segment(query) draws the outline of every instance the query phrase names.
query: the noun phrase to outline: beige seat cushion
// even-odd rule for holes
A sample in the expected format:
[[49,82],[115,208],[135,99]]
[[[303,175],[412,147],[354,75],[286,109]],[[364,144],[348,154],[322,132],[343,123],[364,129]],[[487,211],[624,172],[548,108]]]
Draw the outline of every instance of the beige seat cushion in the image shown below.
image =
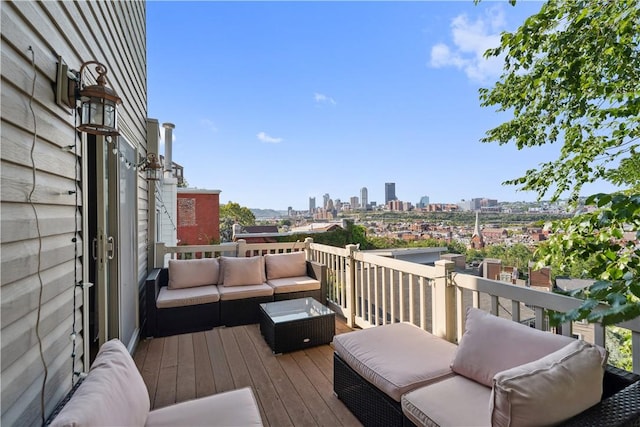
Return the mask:
[[453,375],[450,365],[456,350],[456,346],[425,331],[409,323],[397,323],[336,335],[333,340],[335,351],[347,364],[364,378],[396,401],[400,402],[401,395],[409,391]]
[[217,286],[213,285],[208,286],[202,286],[180,289],[168,289],[166,286],[161,288],[155,305],[160,309],[186,306],[218,302],[220,299],[220,295]]
[[268,280],[289,277],[293,277],[306,276],[306,253],[302,251],[300,252],[296,252],[280,254],[268,254],[264,256],[266,268],[266,276]]
[[467,378],[457,375],[438,382],[419,388],[404,395],[401,400],[402,410],[406,417],[418,426],[427,426],[432,427],[443,426],[491,426],[489,403],[491,389]]
[[76,391],[71,399],[53,421],[51,425],[56,427],[63,426],[141,426],[145,424],[150,408],[150,402],[146,386],[133,360],[124,345],[119,340],[114,339],[102,345],[84,381]]
[[169,276],[168,289],[176,289],[218,284],[219,274],[219,263],[217,258],[204,258],[203,259],[183,260],[169,260],[168,269]]
[[229,287],[235,286],[254,285],[264,284],[266,281],[266,277],[264,265],[264,260],[262,256],[256,256],[252,257],[220,257],[221,269],[220,273],[221,277],[219,284]]
[[497,373],[494,378],[494,384],[490,402],[491,418],[492,424],[497,427],[508,426],[539,426],[554,425],[570,418],[598,403],[601,398],[606,353],[603,349],[581,341],[575,340],[567,346],[538,360]]
[[155,410],[150,412],[146,423],[147,427],[201,426],[240,427],[249,426],[263,426],[262,421],[255,397],[250,387],[230,391],[180,403]]
[[265,283],[258,285],[232,286],[229,287],[225,286],[218,286],[218,291],[220,294],[220,300],[223,301],[233,300],[273,295],[274,291],[272,287]]
[[321,288],[320,281],[306,276],[299,276],[297,277],[287,277],[276,279],[269,279],[267,282],[270,286],[274,288],[274,293],[278,294],[282,293],[306,291],[317,290]]
[[468,308],[466,315],[465,331],[460,341],[459,347],[451,367],[454,372],[476,381],[489,387],[493,386],[493,377],[498,372],[536,360],[558,350],[573,341],[572,338],[541,331],[491,314],[475,308]]

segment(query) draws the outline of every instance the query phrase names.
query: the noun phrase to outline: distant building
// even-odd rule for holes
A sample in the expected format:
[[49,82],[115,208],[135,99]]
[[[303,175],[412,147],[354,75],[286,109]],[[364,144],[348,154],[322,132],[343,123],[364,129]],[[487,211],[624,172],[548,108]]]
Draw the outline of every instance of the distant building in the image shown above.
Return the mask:
[[359,198],[356,196],[352,196],[350,199],[350,208],[355,210],[356,209],[359,207]]
[[432,265],[436,261],[441,259],[441,255],[447,252],[448,248],[446,247],[429,247],[427,248],[404,248],[386,249],[366,250],[361,252],[369,253],[385,257],[426,265]]
[[420,200],[417,205],[417,207],[421,209],[426,208],[429,204],[429,196],[422,196]]
[[180,244],[187,245],[207,245],[220,240],[219,231],[219,198],[220,190],[209,190],[185,188],[179,188],[177,191],[177,237]]
[[316,202],[315,197],[309,197],[309,213],[311,214],[315,211],[316,207]]
[[480,269],[482,277],[493,280],[500,280],[500,276],[502,272],[502,262],[500,259],[486,258],[482,262]]
[[551,275],[551,271],[550,267],[544,267],[540,269],[536,270],[534,269],[535,263],[530,261],[528,268],[529,283],[527,284],[531,287],[536,288],[542,288],[547,291],[551,291],[553,285]]
[[[333,211],[334,209],[334,203],[332,199],[328,198],[325,202],[325,210],[329,211]],[[339,203],[339,199],[337,199],[338,204]],[[328,196],[328,195],[329,194],[325,195]]]
[[328,209],[328,204],[331,199],[330,200],[330,195],[327,193],[326,192],[323,196],[323,207],[324,209]]
[[367,210],[368,208],[368,190],[366,187],[362,187],[360,191],[360,206],[362,210]]
[[403,211],[404,209],[404,205],[402,201],[396,200],[389,200],[391,201],[387,202],[387,206],[388,210],[393,211]]
[[499,211],[498,202],[496,199],[480,198],[474,198],[470,200],[463,200],[458,203],[460,210],[467,211],[475,211],[479,210],[490,211]]
[[389,202],[393,200],[397,200],[396,194],[395,183],[385,183],[385,205],[388,205]]
[[476,220],[473,234],[470,243],[470,247],[473,249],[481,249],[485,247],[484,239],[482,233],[480,229],[479,220],[479,214],[480,213],[476,212]]

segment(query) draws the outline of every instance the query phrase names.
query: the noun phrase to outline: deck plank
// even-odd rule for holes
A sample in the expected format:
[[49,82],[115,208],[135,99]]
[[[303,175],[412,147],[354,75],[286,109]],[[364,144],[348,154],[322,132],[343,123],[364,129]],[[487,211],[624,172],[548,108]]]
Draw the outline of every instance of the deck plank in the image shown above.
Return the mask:
[[204,332],[193,333],[194,358],[196,379],[195,380],[195,394],[197,398],[211,395],[216,392],[216,385],[211,362],[209,350],[207,344],[207,339]]
[[220,328],[205,332],[207,347],[209,351],[210,361],[212,368],[213,376],[215,384],[215,392],[217,393],[235,389],[231,371],[227,362],[227,358],[223,347],[219,331],[222,329]]
[[150,340],[141,340],[138,345],[134,353],[134,361],[139,371],[142,372],[144,365],[145,359],[147,355]]
[[176,393],[176,401],[179,402],[196,398],[196,389],[195,384],[196,380],[195,373],[195,361],[194,348],[192,334],[184,334],[178,336],[177,378]]
[[322,399],[317,390],[307,376],[307,373],[302,370],[296,359],[298,357],[304,357],[304,352],[298,351],[279,357],[278,360],[294,386],[296,391],[304,401],[312,414],[319,426],[336,426],[341,424],[330,409]]
[[155,399],[157,391],[158,377],[160,373],[161,361],[164,344],[165,340],[161,338],[159,339],[153,339],[149,340],[147,354],[145,358],[144,366],[141,372],[144,381],[149,393],[151,408],[155,408]]
[[165,337],[165,342],[163,350],[156,394],[155,405],[156,408],[167,406],[176,403],[177,373],[178,349],[178,336]]
[[[333,360],[327,358],[325,350],[327,348],[332,349],[327,346],[319,346],[311,348],[305,350],[305,352],[313,361],[317,368],[318,368],[328,381],[333,382]],[[331,349],[331,354],[333,353]]]
[[[256,352],[255,348],[245,334],[243,338],[241,332],[247,327],[241,326],[242,327],[227,328],[226,332],[233,334],[234,340],[226,340],[226,334],[221,334],[225,350],[234,343],[238,345],[241,343],[245,344],[239,356],[242,359],[245,366],[243,374],[246,374],[249,378],[249,384],[253,386],[269,424],[275,426],[293,426],[292,420],[289,416],[283,403],[268,377],[265,369]],[[237,337],[241,337],[240,342]]]
[[[243,387],[251,387],[255,394],[263,421],[266,426],[360,426],[359,422],[333,393],[333,350],[331,346],[325,345],[275,356],[260,333],[258,324],[226,328],[222,327],[203,332],[145,340],[140,342],[134,354],[134,359],[149,391],[151,408],[155,409],[175,403]],[[336,322],[336,334],[351,330],[344,323]]]
[[311,358],[309,354],[313,355],[319,352],[296,352],[292,354],[295,360],[308,379],[312,387],[314,387],[317,393],[320,397],[331,410],[335,417],[339,420],[339,424],[346,426],[357,426],[361,425],[357,419],[333,393],[333,364],[330,365],[328,373],[322,368],[318,367],[319,358],[315,357]]
[[314,426],[318,425],[314,420],[314,418],[301,397],[296,391],[293,383],[278,361],[282,356],[275,357],[270,348],[264,340],[259,331],[258,325],[251,325],[245,328],[246,336],[255,347],[260,360],[269,376],[275,391],[280,398],[294,426]]
[[218,330],[229,368],[233,379],[234,389],[253,386],[252,380],[249,374],[247,366],[244,360],[243,354],[237,342],[232,328],[220,328]]

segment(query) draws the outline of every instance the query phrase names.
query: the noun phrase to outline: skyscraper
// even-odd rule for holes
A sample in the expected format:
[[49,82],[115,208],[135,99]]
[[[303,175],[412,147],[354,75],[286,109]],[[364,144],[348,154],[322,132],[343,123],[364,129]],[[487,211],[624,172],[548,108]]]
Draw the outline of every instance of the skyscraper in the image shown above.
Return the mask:
[[424,208],[428,206],[429,204],[429,196],[422,196],[418,204],[419,209],[420,208]]
[[351,198],[350,196],[350,201],[351,209],[354,210],[358,208],[359,206],[359,200],[357,196],[352,196]]
[[330,199],[330,195],[327,193],[326,192],[323,196],[323,207],[324,209],[328,209],[328,203]]
[[397,200],[396,194],[395,191],[395,183],[385,183],[385,205],[389,203],[389,201],[393,200]]
[[309,197],[309,213],[313,213],[315,212],[316,204],[315,197]]
[[366,187],[362,187],[360,191],[360,208],[363,210],[367,210],[368,206],[368,191]]

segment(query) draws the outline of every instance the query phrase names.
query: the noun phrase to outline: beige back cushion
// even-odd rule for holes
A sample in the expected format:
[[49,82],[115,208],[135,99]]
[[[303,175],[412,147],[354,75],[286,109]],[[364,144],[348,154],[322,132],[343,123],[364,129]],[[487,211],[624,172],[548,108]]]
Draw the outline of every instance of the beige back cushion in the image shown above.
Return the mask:
[[280,254],[265,254],[266,274],[267,279],[274,279],[292,277],[306,276],[306,256],[305,252],[302,251],[296,252]]
[[492,427],[510,426],[534,426],[553,425],[568,419],[576,415],[599,402],[601,398],[606,353],[603,349],[581,341],[576,340],[561,349],[535,361],[500,372],[495,375],[490,404]]
[[253,257],[221,257],[221,269],[223,278],[221,283],[225,286],[258,285],[266,283],[266,281],[263,256],[255,256]]
[[503,319],[478,309],[469,307],[466,316],[465,330],[451,367],[453,371],[487,386],[491,388],[496,373],[536,360],[558,350],[574,340],[571,338],[537,330],[510,320]]
[[72,398],[53,421],[51,425],[55,427],[62,426],[144,426],[150,409],[150,403],[146,386],[133,360],[124,345],[119,340],[115,339],[103,344],[94,361],[86,378],[74,394]]
[[182,260],[169,260],[168,270],[169,276],[168,289],[179,289],[191,287],[210,285],[215,285],[218,283],[219,271],[219,262],[217,258],[202,258],[204,259]]

